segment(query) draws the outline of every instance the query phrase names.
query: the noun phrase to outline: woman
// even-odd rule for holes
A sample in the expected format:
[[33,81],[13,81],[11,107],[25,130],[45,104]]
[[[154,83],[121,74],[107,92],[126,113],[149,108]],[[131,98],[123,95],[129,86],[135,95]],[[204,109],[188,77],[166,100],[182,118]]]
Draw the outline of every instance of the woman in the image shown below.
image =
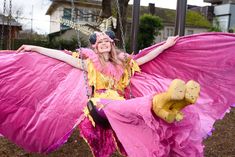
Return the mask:
[[[82,67],[82,61],[69,55],[57,50],[47,49],[42,47],[26,45],[21,46],[16,52],[34,51],[53,58],[60,60],[69,64],[79,69],[88,71],[88,77],[90,85],[95,87],[94,98],[106,98],[113,99],[118,98],[122,99],[116,90],[121,90],[122,93],[129,80],[128,76],[133,75],[128,72],[124,74],[124,70],[129,67],[125,67],[128,60],[128,57],[123,53],[118,54],[115,48],[114,42],[108,34],[113,37],[113,32],[108,31],[105,33],[101,33],[95,32],[90,38],[91,43],[94,50],[97,55],[91,53],[90,56],[97,57],[99,58],[88,60],[87,59],[86,66]],[[177,112],[184,107],[189,104],[194,104],[198,97],[200,89],[199,85],[195,81],[190,81],[187,85],[187,91],[184,81],[180,80],[174,80],[169,91],[163,94],[157,96],[154,100],[154,112],[160,117],[170,123],[174,122],[175,118],[182,119],[182,114]],[[174,37],[169,37],[166,43],[155,49],[146,55],[135,60],[129,60],[130,67],[134,67],[131,69],[139,71],[138,66],[134,64],[141,65],[152,60],[165,50],[172,46],[176,43],[178,36]],[[94,79],[98,80],[101,82],[106,82],[98,78],[92,78],[94,74],[94,69],[98,70],[101,74],[98,75],[106,75],[112,78],[112,79],[108,81],[110,87],[97,87],[96,83],[91,81]],[[176,100],[183,100],[173,103],[177,103],[178,109],[173,112],[169,111],[170,106],[172,107],[171,97]],[[104,72],[104,69],[113,71],[115,75],[111,76],[106,72]],[[97,90],[103,90],[107,90],[101,95],[97,94]],[[116,92],[114,96],[109,93],[112,88],[112,93]],[[118,84],[125,83],[124,87],[122,87]],[[123,82],[122,79],[127,79],[127,82]],[[98,64],[95,69],[94,64]],[[189,90],[194,86],[193,90]],[[165,110],[161,108],[165,107]],[[116,87],[113,85],[116,84]],[[93,100],[92,102],[97,101]],[[111,86],[111,82],[113,83]],[[191,97],[193,97],[193,101]]]
[[[70,85],[76,89],[82,85],[80,75],[75,76],[80,80],[74,83],[74,71],[67,72],[68,77],[64,79],[60,74],[56,75],[61,82],[56,89],[48,88],[48,90],[53,90],[49,96],[40,93],[39,101],[35,100],[30,102],[37,101],[35,107],[30,109],[34,112],[28,118],[22,119],[26,122],[18,121],[19,128],[16,129],[5,123],[4,127],[9,129],[14,128],[14,131],[1,129],[0,132],[28,150],[33,151],[49,152],[60,145],[66,140],[70,133],[68,129],[64,131],[65,126],[61,126],[61,130],[57,126],[60,124],[68,124],[67,128],[75,127],[79,124],[80,133],[86,140],[90,146],[95,156],[109,156],[117,147],[123,154],[127,153],[128,156],[167,156],[171,155],[188,156],[202,156],[203,151],[202,138],[212,129],[208,129],[215,120],[211,120],[211,112],[208,116],[202,112],[209,109],[203,106],[187,107],[185,111],[185,117],[182,122],[169,124],[158,118],[159,117],[170,123],[183,117],[179,111],[190,102],[194,104],[199,92],[197,83],[191,81],[185,85],[183,81],[175,80],[171,85],[167,93],[155,94],[163,90],[170,80],[156,75],[155,70],[161,67],[162,62],[160,59],[160,66],[152,67],[152,60],[162,52],[175,44],[177,37],[169,38],[164,44],[151,47],[145,50],[146,54],[142,53],[134,60],[128,62],[131,68],[126,68],[124,62],[128,60],[121,54],[116,54],[113,45],[113,41],[110,37],[103,33],[97,33],[95,42],[93,42],[94,52],[87,49],[81,49],[82,53],[86,53],[87,57],[85,69],[88,73],[89,85],[95,87],[94,97],[91,99],[96,105],[101,116],[107,118],[112,128],[104,129],[97,125],[95,127],[91,124],[92,120],[81,116],[69,118],[65,113],[70,112],[69,115],[75,115],[70,111],[74,110],[76,115],[81,115],[81,111],[75,107],[65,106],[61,110],[61,104],[76,103],[83,104],[88,100],[84,100],[85,94],[80,91],[71,91]],[[82,64],[79,59],[74,58],[59,51],[26,45],[21,47],[18,52],[32,50],[63,61],[75,67],[82,69]],[[124,100],[122,93],[124,89],[129,83],[129,76],[139,69],[136,63],[140,65],[150,62],[142,66],[144,72],[134,74],[132,82],[134,95],[139,98]],[[43,68],[46,60],[41,62],[40,70],[46,80],[51,80],[45,75],[51,73],[51,69]],[[209,95],[202,95],[203,104],[213,96]],[[196,85],[197,89],[190,92],[187,92],[191,84]],[[13,133],[17,133],[18,138],[26,136],[23,142],[18,140],[14,137]],[[228,107],[227,105],[222,108],[217,107],[215,111],[220,110],[223,114]],[[26,64],[21,60],[24,56],[14,59],[18,61],[18,64]],[[24,104],[28,99],[24,97],[17,104]],[[80,108],[84,108],[85,115],[89,117],[88,111],[85,107],[80,105]],[[32,62],[32,71],[39,66],[36,63]],[[6,111],[1,114],[10,117],[10,112]],[[10,74],[10,70],[5,70],[1,76],[5,74]],[[13,107],[18,109],[16,113],[24,113],[29,111],[18,112],[21,107]],[[178,74],[188,81],[187,75]],[[203,124],[201,118],[206,119],[208,124]],[[24,89],[38,81],[25,85]],[[57,69],[54,73],[56,74],[61,65],[56,65]],[[48,137],[48,143],[41,139]],[[9,83],[7,79],[3,80],[5,84]],[[0,124],[11,120],[2,120]],[[222,114],[214,114],[215,118]],[[56,116],[60,119],[53,121]],[[77,96],[80,101],[75,102]],[[74,126],[74,119],[78,119]],[[187,44],[188,48],[192,47],[192,45]],[[58,137],[50,139],[53,135]],[[72,94],[64,94],[66,91]],[[155,114],[151,113],[153,108]],[[31,59],[36,59],[33,55]],[[146,65],[151,68],[146,69]],[[32,98],[33,93],[29,93]],[[69,100],[74,100],[74,102],[69,102]],[[51,131],[50,136],[46,136]],[[14,112],[13,117],[17,116]],[[64,133],[59,134],[60,130]],[[194,64],[195,60],[190,62]],[[63,122],[65,118],[69,119]],[[172,58],[167,61],[171,62]],[[228,41],[232,40],[228,37]],[[46,59],[38,57],[42,60]],[[20,67],[18,71],[22,71]],[[192,78],[196,78],[193,74]],[[230,78],[230,74],[226,78]],[[49,131],[44,128],[51,129]],[[234,85],[232,81],[231,86]],[[55,102],[59,104],[54,105]],[[51,122],[49,126],[48,121]]]

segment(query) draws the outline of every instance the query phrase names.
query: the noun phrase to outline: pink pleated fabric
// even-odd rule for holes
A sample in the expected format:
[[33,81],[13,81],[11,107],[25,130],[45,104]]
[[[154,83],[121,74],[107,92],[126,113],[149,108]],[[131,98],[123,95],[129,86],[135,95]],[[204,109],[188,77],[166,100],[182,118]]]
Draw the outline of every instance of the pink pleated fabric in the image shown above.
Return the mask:
[[[235,104],[235,78],[235,35],[222,33],[208,33],[183,37],[180,38],[176,45],[170,48],[153,60],[141,66],[142,72],[134,75],[131,80],[131,91],[135,98],[123,101],[116,101],[103,99],[101,103],[106,104],[104,110],[111,124],[112,129],[105,130],[98,128],[94,130],[83,116],[82,111],[87,101],[83,77],[83,73],[79,70],[56,60],[34,53],[25,53],[15,54],[15,52],[8,51],[0,52],[0,133],[4,136],[25,149],[32,152],[48,153],[65,143],[72,131],[78,124],[82,134],[90,141],[94,143],[100,144],[106,148],[94,146],[91,147],[96,156],[102,157],[109,156],[115,149],[113,143],[112,133],[113,131],[124,148],[128,156],[134,157],[189,156],[203,156],[203,147],[202,143],[203,139],[210,135],[215,120],[223,118],[224,114],[229,111],[230,107]],[[185,116],[184,120],[172,124],[168,124],[156,117],[151,111],[151,103],[153,95],[166,90],[171,80],[176,78],[179,78],[187,81],[191,79],[198,81],[201,86],[200,98],[196,104],[189,106],[183,110]],[[141,51],[135,58],[141,57],[157,46],[161,45],[161,43],[152,46]],[[129,87],[126,90],[126,97],[129,98]]]

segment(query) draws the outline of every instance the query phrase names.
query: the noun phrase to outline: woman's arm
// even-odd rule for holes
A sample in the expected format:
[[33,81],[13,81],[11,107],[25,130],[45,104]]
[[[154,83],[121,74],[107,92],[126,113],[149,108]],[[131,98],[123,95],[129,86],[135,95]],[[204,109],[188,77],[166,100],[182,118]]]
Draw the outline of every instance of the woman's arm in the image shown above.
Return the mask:
[[175,45],[176,41],[177,43],[178,36],[173,36],[175,37],[168,37],[168,38],[164,44],[151,51],[147,54],[146,55],[141,57],[136,60],[137,64],[140,65],[141,65],[149,61],[150,61],[156,57],[165,50],[174,45]]
[[[37,46],[29,45],[22,45],[16,52],[30,51],[34,51],[49,57],[60,60],[61,61],[65,62],[76,68],[78,68],[82,70],[83,70],[83,68],[81,64],[81,59],[76,58],[72,56],[61,51],[47,48]],[[86,62],[84,62],[85,66],[85,71],[86,69]]]

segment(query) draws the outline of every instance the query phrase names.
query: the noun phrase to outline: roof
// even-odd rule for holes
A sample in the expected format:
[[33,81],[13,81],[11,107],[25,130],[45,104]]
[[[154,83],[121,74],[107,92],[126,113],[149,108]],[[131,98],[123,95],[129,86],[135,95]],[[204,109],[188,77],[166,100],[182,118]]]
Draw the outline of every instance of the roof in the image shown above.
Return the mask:
[[[3,15],[4,14],[0,14],[0,25],[4,25],[2,24],[7,25],[8,25],[8,17]],[[14,19],[12,19],[11,18],[10,23],[11,26],[21,27],[23,26]]]
[[[199,13],[195,11],[188,10],[186,14],[186,18],[185,23],[186,21],[186,26],[193,27],[199,27],[206,28],[210,27],[211,24],[210,23],[204,16]],[[174,25],[175,23],[176,14],[176,10],[163,8],[155,7],[155,15],[161,18],[163,23],[163,24],[168,25]],[[146,13],[148,14],[149,12],[149,7],[147,6],[141,6],[140,9],[140,15],[142,15]],[[128,9],[128,14],[127,12],[128,17],[132,17],[132,9]],[[128,6],[131,7],[132,7],[132,5]]]
[[69,30],[72,30],[72,28],[68,28],[55,32],[47,34],[50,36],[48,37],[53,37],[58,36],[64,33]]
[[235,4],[235,0],[204,0],[204,2],[210,3],[214,5],[217,4],[226,4],[230,3],[231,4]]
[[[89,0],[77,1],[75,0],[74,3],[75,6],[86,7],[100,9],[102,9],[101,1],[99,0]],[[60,6],[62,4],[67,5],[72,7],[71,0],[53,0],[52,4],[49,7],[46,13],[46,15],[51,15],[54,10]]]

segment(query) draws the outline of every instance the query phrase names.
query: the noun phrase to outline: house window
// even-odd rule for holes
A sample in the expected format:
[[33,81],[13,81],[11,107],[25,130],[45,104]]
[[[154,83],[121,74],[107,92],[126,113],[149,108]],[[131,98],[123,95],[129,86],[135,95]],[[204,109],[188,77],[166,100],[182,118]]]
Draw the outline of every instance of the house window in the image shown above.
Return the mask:
[[92,13],[91,18],[91,22],[96,22],[96,18],[98,18],[94,15],[96,15],[96,11],[91,11],[91,15]]
[[187,35],[189,35],[194,34],[194,30],[187,30]]
[[89,11],[89,10],[85,8],[78,9],[79,11],[78,16],[79,16],[78,20],[80,21],[84,21],[88,22],[90,16]]
[[[74,11],[74,18],[76,19],[73,19],[79,23],[80,22],[95,22],[96,20],[97,10],[95,10],[87,8],[75,8]],[[65,20],[69,20],[70,21],[72,17],[72,9],[70,8],[64,8],[63,10],[63,14],[62,18]],[[61,31],[62,30],[64,30],[69,28],[70,27],[62,24],[60,26]]]
[[87,8],[79,8],[78,11],[78,21],[82,22],[86,21],[84,22],[96,22],[97,18],[96,15],[98,15],[97,10],[95,10]]
[[168,36],[173,36],[174,34],[174,29],[169,27],[168,26],[165,30],[165,38],[170,37]]
[[[63,17],[62,18],[67,20],[71,20],[71,15],[72,9],[70,8],[64,8],[63,13]],[[62,24],[61,23],[60,28],[62,30],[67,29],[70,27]]]

